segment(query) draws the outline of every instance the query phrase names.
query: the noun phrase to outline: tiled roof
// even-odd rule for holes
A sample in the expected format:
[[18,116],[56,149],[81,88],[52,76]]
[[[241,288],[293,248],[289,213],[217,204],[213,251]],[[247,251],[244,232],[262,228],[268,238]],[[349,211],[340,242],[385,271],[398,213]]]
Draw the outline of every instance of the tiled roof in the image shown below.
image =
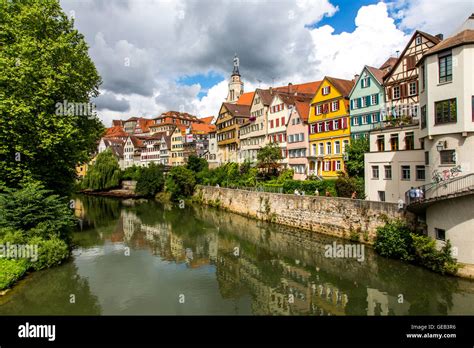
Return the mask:
[[425,52],[424,56],[426,56],[451,48],[465,44],[470,44],[474,43],[474,30],[465,30],[460,32],[455,35],[444,40],[434,46],[426,52]]
[[137,148],[144,147],[143,141],[138,137],[136,136],[131,135],[130,138],[132,142],[133,146]]
[[123,130],[124,129],[120,126],[112,126],[114,127],[107,128],[105,132],[104,137],[110,138],[117,137],[125,137],[129,135]]
[[209,117],[200,118],[200,120],[206,124],[211,124],[214,119],[214,116],[207,116]]
[[136,121],[140,118],[136,117],[132,117],[128,119],[121,122],[123,122]]
[[210,132],[214,131],[216,128],[216,126],[215,125],[205,124],[193,123],[191,126],[191,132],[194,134],[198,133],[201,134],[207,134]]
[[122,126],[122,120],[112,120],[112,126]]
[[397,61],[397,58],[393,57],[389,57],[379,68],[381,70],[387,69],[389,67],[393,67]]
[[347,80],[331,77],[326,77],[326,78],[339,92],[344,97],[348,97],[354,84],[354,80]]
[[311,82],[300,84],[296,84],[289,86],[276,87],[275,90],[283,92],[295,93],[295,92],[299,93],[312,94],[314,95],[319,87],[322,81],[313,81],[315,82]]
[[119,139],[103,138],[104,143],[107,149],[110,149],[115,156],[119,158],[123,158],[124,141]]
[[383,80],[384,72],[381,70],[370,66],[366,66],[366,67],[372,74],[377,80],[381,86],[383,84]]
[[299,116],[304,120],[302,121],[307,122],[308,120],[310,108],[310,102],[312,101],[304,102],[300,101],[296,101],[295,103],[296,111],[297,109]]
[[233,116],[245,117],[249,117],[250,113],[250,109],[249,105],[243,105],[228,103],[224,102],[226,103],[223,103],[229,111]]
[[236,104],[243,105],[251,105],[255,92],[248,92],[242,94],[237,101]]

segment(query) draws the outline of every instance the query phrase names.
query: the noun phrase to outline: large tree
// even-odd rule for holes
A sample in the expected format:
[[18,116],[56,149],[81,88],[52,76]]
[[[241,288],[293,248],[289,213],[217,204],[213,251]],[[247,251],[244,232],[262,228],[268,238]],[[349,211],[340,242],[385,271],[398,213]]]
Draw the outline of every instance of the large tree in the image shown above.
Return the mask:
[[364,177],[364,154],[369,151],[369,143],[368,139],[364,138],[357,139],[352,139],[350,145],[346,149],[348,158],[345,162],[347,173],[350,177]]
[[109,149],[98,154],[95,162],[90,166],[82,183],[83,188],[94,190],[105,190],[117,187],[119,186],[121,178],[121,171],[117,159],[112,153],[110,149]]
[[43,182],[47,188],[64,193],[71,189],[75,175],[75,166],[88,160],[90,153],[96,148],[96,143],[103,131],[103,127],[96,115],[85,115],[75,110],[62,110],[58,105],[69,103],[85,104],[90,102],[91,97],[96,97],[101,80],[93,63],[88,54],[88,47],[82,34],[74,29],[73,22],[63,12],[57,0],[12,0],[0,2],[0,178],[8,187],[18,187],[22,180],[33,179]]
[[281,166],[279,162],[282,158],[282,154],[281,149],[277,143],[273,142],[266,145],[262,148],[258,150],[257,155],[258,167],[263,169],[265,173],[275,175],[278,171]]

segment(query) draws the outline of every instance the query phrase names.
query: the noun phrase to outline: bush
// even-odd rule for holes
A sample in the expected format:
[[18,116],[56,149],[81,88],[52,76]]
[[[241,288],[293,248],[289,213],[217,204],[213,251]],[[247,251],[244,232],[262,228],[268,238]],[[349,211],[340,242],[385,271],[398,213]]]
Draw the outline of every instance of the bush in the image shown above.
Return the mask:
[[31,263],[32,268],[36,270],[40,270],[46,268],[52,267],[61,264],[63,260],[67,259],[69,255],[69,249],[67,244],[62,240],[56,237],[46,240],[36,237],[30,240],[28,244],[33,245],[38,245],[38,259]]
[[152,163],[147,167],[142,169],[141,174],[137,182],[136,189],[136,193],[149,197],[154,197],[157,193],[162,191],[164,187],[164,183],[163,166]]
[[177,200],[181,198],[188,197],[192,196],[196,182],[193,171],[181,166],[177,166],[172,168],[168,174],[166,181],[166,191],[171,193],[171,200]]
[[382,227],[377,227],[377,234],[374,246],[375,251],[385,257],[399,259],[407,261],[411,261],[413,258],[411,231],[409,227],[401,220],[395,220],[387,223]]
[[283,184],[283,192],[292,194],[296,190],[305,192],[305,194],[309,194],[314,195],[315,191],[318,190],[320,195],[324,196],[327,189],[331,194],[331,196],[338,196],[334,186],[335,180],[308,180],[304,181],[294,180],[286,180]]
[[186,168],[194,172],[194,173],[198,173],[208,168],[208,163],[206,159],[202,158],[200,158],[194,155],[190,155],[188,158],[187,165],[186,163]]
[[0,258],[0,290],[6,289],[12,285],[26,273],[30,267],[28,260],[23,259],[17,260]]
[[362,199],[366,198],[365,197],[364,189],[365,191],[364,182],[364,178],[349,177],[345,175],[341,175],[335,182],[335,189],[337,193],[337,196],[341,197],[345,197],[349,198],[352,197],[352,194],[355,190],[357,194],[356,198]]
[[140,178],[143,168],[135,165],[134,166],[126,168],[122,173],[121,178],[122,176],[122,180],[131,180],[138,181]]
[[398,220],[388,222],[384,227],[377,228],[377,235],[374,247],[377,252],[383,256],[411,262],[421,265],[435,272],[443,274],[455,274],[459,267],[455,258],[452,257],[451,250],[451,245],[449,239],[441,250],[436,249],[436,241],[430,237],[413,233],[407,225]]

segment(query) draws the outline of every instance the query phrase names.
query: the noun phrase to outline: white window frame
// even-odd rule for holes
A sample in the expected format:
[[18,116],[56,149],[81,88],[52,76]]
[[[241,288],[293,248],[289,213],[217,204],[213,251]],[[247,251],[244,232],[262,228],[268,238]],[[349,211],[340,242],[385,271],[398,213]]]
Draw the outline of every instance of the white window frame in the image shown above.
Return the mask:
[[329,90],[330,86],[327,86],[323,87],[322,91],[322,95],[327,95],[329,94]]
[[[401,96],[400,91],[401,93],[400,87],[401,86],[394,86],[393,89],[393,99],[400,99]],[[397,91],[398,93],[395,92]],[[396,96],[397,95],[399,96]]]
[[335,166],[336,171],[340,171],[341,169],[341,161],[339,160],[337,160]]
[[[416,95],[417,91],[416,84],[416,82],[410,82],[409,85],[409,96],[411,96]],[[414,86],[414,91],[412,94],[412,86]]]
[[333,130],[339,130],[339,124],[338,120],[334,120],[333,123]]
[[330,142],[326,142],[326,152],[328,155],[332,154],[332,143]]
[[316,106],[316,114],[319,115],[322,113],[322,105],[320,104]]
[[324,161],[324,171],[330,171],[331,167],[331,162],[329,161]]
[[368,119],[368,115],[362,115],[361,125],[362,123],[362,125],[366,125],[369,124]]
[[331,104],[331,110],[334,111],[338,111],[339,109],[339,101],[337,100],[338,101],[333,101]]
[[376,105],[376,98],[377,94],[373,94],[371,97],[371,105]]
[[353,118],[354,122],[353,120],[353,125],[355,126],[359,126],[359,117],[357,116]]
[[320,144],[319,142],[318,150],[318,154],[320,155],[324,155],[324,144],[322,141]]
[[340,154],[341,152],[341,144],[339,140],[338,140],[334,142],[334,154]]

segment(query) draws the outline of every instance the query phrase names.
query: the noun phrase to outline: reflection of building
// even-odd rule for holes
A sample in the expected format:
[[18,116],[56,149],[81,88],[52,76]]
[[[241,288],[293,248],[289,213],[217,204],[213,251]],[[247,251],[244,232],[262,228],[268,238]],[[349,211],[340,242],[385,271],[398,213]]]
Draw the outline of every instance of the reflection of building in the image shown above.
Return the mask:
[[376,289],[367,288],[367,315],[380,315],[384,316],[389,315],[408,315],[409,313],[410,303],[406,301],[403,297],[398,298],[398,297],[388,295],[388,294],[380,291]]

